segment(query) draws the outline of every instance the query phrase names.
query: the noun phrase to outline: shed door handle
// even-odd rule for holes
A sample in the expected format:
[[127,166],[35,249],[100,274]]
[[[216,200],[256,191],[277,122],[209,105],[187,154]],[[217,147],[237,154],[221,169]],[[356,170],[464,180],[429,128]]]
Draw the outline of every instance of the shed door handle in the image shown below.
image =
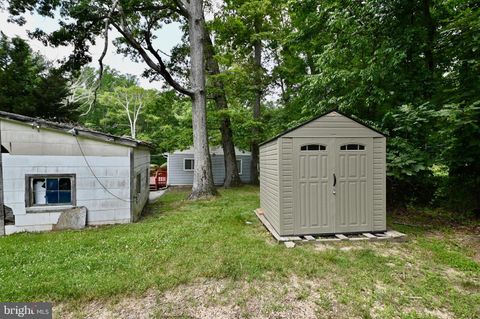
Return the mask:
[[336,185],[336,176],[334,172],[333,177],[334,178],[333,187],[337,186]]

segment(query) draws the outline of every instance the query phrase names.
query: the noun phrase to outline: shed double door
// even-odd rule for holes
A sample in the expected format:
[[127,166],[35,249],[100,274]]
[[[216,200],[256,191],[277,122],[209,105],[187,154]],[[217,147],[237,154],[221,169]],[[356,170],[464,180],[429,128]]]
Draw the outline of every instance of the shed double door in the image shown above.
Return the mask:
[[293,139],[294,187],[294,229],[296,234],[302,234],[356,232],[371,231],[372,219],[373,192],[372,187],[372,152],[373,142],[372,138],[345,138],[334,137],[330,138],[297,138]]

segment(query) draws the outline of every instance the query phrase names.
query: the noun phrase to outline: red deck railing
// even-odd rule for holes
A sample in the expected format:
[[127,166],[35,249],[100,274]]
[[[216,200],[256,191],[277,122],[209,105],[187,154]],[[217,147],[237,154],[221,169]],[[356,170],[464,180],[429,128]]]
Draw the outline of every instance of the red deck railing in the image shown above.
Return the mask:
[[154,190],[155,191],[161,188],[163,188],[167,186],[167,171],[163,170],[161,171],[156,171],[154,175],[155,176],[150,176],[150,190]]

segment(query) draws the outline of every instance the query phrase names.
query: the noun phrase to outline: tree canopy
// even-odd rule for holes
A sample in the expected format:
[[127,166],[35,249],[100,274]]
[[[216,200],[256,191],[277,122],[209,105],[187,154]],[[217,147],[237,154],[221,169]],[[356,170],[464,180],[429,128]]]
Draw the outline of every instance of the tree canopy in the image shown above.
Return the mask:
[[[223,144],[230,133],[233,144],[244,149],[254,149],[259,142],[328,110],[338,109],[361,120],[388,135],[388,196],[390,205],[445,205],[461,210],[480,207],[480,54],[480,5],[474,0],[377,0],[360,2],[355,0],[228,0],[217,3],[204,3],[201,20],[206,17],[204,44],[201,49],[198,42],[195,50],[205,51],[204,66],[208,74],[205,85],[208,116],[205,120],[209,144]],[[144,75],[155,81],[161,75],[177,92],[166,90],[155,92],[138,117],[138,137],[155,142],[159,153],[189,146],[193,143],[192,110],[188,108],[188,98],[193,95],[188,80],[192,76],[190,31],[184,1],[47,1],[11,1],[9,11],[16,16],[26,10],[48,15],[54,8],[61,7],[64,19],[59,30],[49,35],[38,29],[31,35],[54,45],[73,44],[75,48],[63,69],[77,69],[91,60],[89,45],[105,35],[106,20],[123,35],[114,42],[120,52],[135,60],[143,60],[148,68]],[[132,134],[127,118],[110,98],[120,91],[137,90],[138,80],[106,67],[96,107],[78,119],[86,125],[118,134]],[[9,42],[3,39],[1,56],[14,61],[8,64],[26,74],[54,74],[44,68],[46,62],[30,51],[17,39]],[[10,87],[1,87],[3,99],[19,99],[14,110],[11,102],[3,100],[2,109],[49,114],[47,110],[25,99],[24,91],[48,94],[39,83],[26,76]],[[168,58],[151,46],[156,31],[172,21],[181,22],[185,32],[184,40]],[[82,83],[77,89],[82,112],[88,111],[91,94]],[[87,80],[77,81],[95,86],[97,75],[95,69],[84,69]],[[16,73],[2,68],[4,83]],[[123,11],[111,10],[118,5]]]

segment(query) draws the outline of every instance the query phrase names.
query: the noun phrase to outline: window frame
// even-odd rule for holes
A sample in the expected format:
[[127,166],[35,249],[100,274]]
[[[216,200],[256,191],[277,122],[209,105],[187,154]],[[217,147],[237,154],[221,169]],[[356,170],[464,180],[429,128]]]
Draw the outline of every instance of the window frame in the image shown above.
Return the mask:
[[[366,151],[366,146],[365,144],[357,143],[347,143],[340,145],[339,151],[352,151],[356,152],[361,151]],[[353,145],[357,146],[357,149],[348,149],[349,145],[350,146]],[[345,147],[345,149],[342,149],[342,147]],[[361,148],[362,146],[362,150]]]
[[139,172],[137,172],[135,178],[135,190],[136,195],[141,194],[142,192],[143,186],[142,179],[142,175],[141,171]]
[[[195,163],[194,158],[184,158],[183,161],[183,170],[188,172],[193,171],[194,171]],[[193,168],[189,169],[186,168],[186,162],[187,160],[191,160],[193,163]]]
[[[243,173],[243,159],[239,158],[241,159],[236,159],[237,163],[237,167],[239,175],[242,175]],[[240,165],[239,167],[238,161],[240,161]]]
[[[55,207],[76,206],[76,174],[72,173],[67,174],[58,174],[25,174],[25,208],[46,207]],[[33,181],[35,179],[48,179],[51,178],[69,178],[71,185],[71,201],[68,203],[34,204]]]
[[[303,152],[312,152],[327,151],[327,145],[322,144],[318,143],[311,143],[309,144],[305,144],[300,146],[300,151]],[[316,150],[310,150],[309,147],[311,146],[318,146],[318,149]],[[301,149],[304,148],[305,146],[305,149]]]

